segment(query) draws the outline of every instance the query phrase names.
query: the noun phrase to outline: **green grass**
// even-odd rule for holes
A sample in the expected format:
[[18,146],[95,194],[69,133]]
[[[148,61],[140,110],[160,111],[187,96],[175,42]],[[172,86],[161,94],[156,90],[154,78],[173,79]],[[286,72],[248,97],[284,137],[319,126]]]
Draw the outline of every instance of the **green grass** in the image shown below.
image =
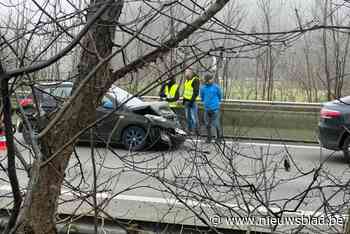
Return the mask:
[[[258,87],[257,98],[256,97],[256,90],[254,81],[239,81],[235,80],[231,82],[228,88],[224,91],[226,98],[230,99],[249,100],[262,100],[263,90],[261,87]],[[274,90],[273,101],[299,102],[308,102],[307,96],[305,91],[298,87],[294,83],[281,81],[275,81],[274,86]],[[326,90],[321,89],[317,91],[317,100],[314,96],[311,102],[323,102],[327,101],[327,94]],[[150,91],[146,96],[158,96],[160,87]],[[147,87],[149,82],[140,82],[137,88],[137,90]],[[135,90],[133,83],[124,88],[131,90]],[[222,82],[219,86],[223,87]]]
[[[231,87],[226,90],[226,97],[230,99],[251,100],[262,100],[263,90],[260,86],[258,89],[257,96],[256,98],[256,90],[254,82],[234,82]],[[293,86],[295,85],[281,83],[279,84],[275,84],[273,95],[273,101],[299,102],[308,102],[307,95],[305,91],[300,88]],[[312,102],[322,102],[327,101],[327,94],[326,90],[318,90],[318,97],[316,101],[314,96]]]

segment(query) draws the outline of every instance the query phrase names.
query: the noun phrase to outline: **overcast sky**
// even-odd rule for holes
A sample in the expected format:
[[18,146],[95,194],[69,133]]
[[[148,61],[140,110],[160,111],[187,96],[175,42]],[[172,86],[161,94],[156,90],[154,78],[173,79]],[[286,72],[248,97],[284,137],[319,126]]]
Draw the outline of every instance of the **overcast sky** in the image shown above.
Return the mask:
[[[242,23],[243,29],[248,30],[255,25],[258,29],[262,21],[263,17],[261,9],[258,4],[264,1],[271,3],[272,13],[272,23],[273,29],[278,30],[296,26],[296,17],[295,10],[297,8],[303,22],[310,21],[314,15],[315,8],[319,7],[321,0],[231,0],[231,2],[236,2],[235,7],[239,6],[246,18]],[[15,7],[10,8],[7,6],[13,6],[20,5],[24,3],[28,6],[33,6],[32,1],[24,0],[1,0],[0,7],[0,15],[3,19],[11,13],[13,18],[16,13]],[[137,1],[127,1],[123,12],[127,15],[136,15],[131,13],[132,11],[137,12],[138,8],[134,2]],[[55,2],[60,2],[56,6],[66,12],[70,12],[74,9],[65,0],[59,1],[50,0],[51,4]],[[46,0],[36,0],[43,6]],[[83,6],[87,0],[81,0]],[[189,0],[182,0],[182,2],[189,2]],[[78,0],[73,0],[70,2],[78,2]],[[226,7],[226,11],[231,10]],[[340,0],[336,1],[339,2],[343,2]],[[204,3],[207,0],[203,0]]]

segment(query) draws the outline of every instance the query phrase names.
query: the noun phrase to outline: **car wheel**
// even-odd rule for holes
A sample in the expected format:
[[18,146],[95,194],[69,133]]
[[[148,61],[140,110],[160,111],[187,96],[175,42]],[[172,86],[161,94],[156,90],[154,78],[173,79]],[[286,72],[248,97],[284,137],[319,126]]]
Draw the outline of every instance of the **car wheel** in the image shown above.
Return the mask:
[[347,136],[345,140],[344,141],[342,148],[343,154],[345,158],[349,163],[350,161],[350,154],[349,150],[350,144],[350,136]]
[[146,133],[144,129],[140,127],[136,126],[129,126],[131,127],[127,127],[123,132],[122,137],[122,142],[125,148],[129,150],[135,150],[135,151],[143,149],[145,146],[147,141],[146,140]]

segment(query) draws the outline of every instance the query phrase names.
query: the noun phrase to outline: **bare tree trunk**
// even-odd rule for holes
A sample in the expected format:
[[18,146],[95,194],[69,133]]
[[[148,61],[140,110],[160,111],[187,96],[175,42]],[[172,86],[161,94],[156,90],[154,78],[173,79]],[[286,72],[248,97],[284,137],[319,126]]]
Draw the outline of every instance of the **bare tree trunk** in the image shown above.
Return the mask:
[[[56,224],[55,215],[57,208],[57,203],[62,183],[64,179],[64,173],[73,150],[73,145],[71,145],[41,168],[40,159],[33,168],[33,173],[38,173],[35,175],[31,175],[32,190],[29,192],[31,196],[26,196],[26,200],[18,222],[18,228],[14,233],[56,233]],[[70,106],[65,115],[50,129],[42,140],[41,145],[43,157],[42,160],[46,160],[57,151],[70,139],[83,128],[88,124],[95,120],[95,110],[102,96],[105,91],[106,83],[109,79],[110,73],[109,63],[104,63],[97,71],[90,81],[87,88],[82,90],[76,99],[75,104]],[[123,1],[116,1],[107,11],[104,16],[99,19],[84,38],[82,43],[83,47],[79,65],[79,75],[76,86],[80,83],[91,70],[97,66],[101,58],[105,58],[111,54],[115,30],[113,19],[118,19],[123,5]],[[104,0],[98,0],[95,5],[91,4],[91,15]],[[113,18],[110,20],[108,16]],[[90,53],[94,50],[94,54]]]
[[273,89],[274,91],[273,85],[274,81],[273,83],[274,76],[273,78],[274,72],[274,67],[273,60],[272,49],[271,45],[269,45],[268,50],[268,95],[267,99],[270,101],[272,101],[274,97],[273,96]]
[[262,92],[263,90],[262,96],[262,100],[265,100],[267,95],[266,96],[267,86],[268,75],[267,73],[266,60],[265,62],[266,58],[266,54],[265,56],[265,60],[263,60],[262,67],[263,71],[262,69],[263,73],[263,81],[262,90],[263,88]]
[[216,68],[214,76],[214,80],[216,83],[220,85],[221,80],[220,79],[219,75],[222,65],[223,55],[223,51],[220,51],[219,56],[216,61]]
[[[174,10],[172,6],[170,9],[170,27],[169,31],[170,35],[171,38],[175,37],[175,27],[174,14]],[[175,61],[176,56],[175,52],[175,48],[174,48],[170,50],[170,68],[174,67],[176,63],[176,59]],[[173,76],[173,74],[176,74],[176,70],[171,69],[170,76]]]
[[[341,83],[341,78],[342,80],[341,73],[341,66],[342,66],[340,58],[340,50],[339,37],[339,33],[334,30],[332,30],[333,43],[334,47],[333,49],[335,64],[335,77],[334,82],[335,80],[334,86],[334,90],[333,92],[335,97],[338,98],[340,97]],[[332,25],[334,24],[335,16],[333,12],[330,17],[330,21]],[[330,0],[330,6],[332,6],[332,0]]]
[[312,92],[313,88],[312,79],[312,73],[310,61],[310,53],[309,46],[308,42],[306,38],[306,35],[304,35],[304,38],[305,46],[303,50],[305,58],[306,64],[306,68],[305,66],[307,78],[307,84],[305,88],[307,94],[307,98],[308,102],[312,102]]
[[[335,97],[340,98],[342,94],[343,83],[345,70],[346,63],[346,59],[348,54],[349,44],[349,35],[348,33],[346,37],[346,41],[344,47],[343,48],[341,44],[342,40],[340,37],[340,33],[336,30],[332,30],[333,41],[334,47],[335,71],[335,78],[334,93]],[[333,25],[339,25],[339,16],[335,15],[337,13],[333,13],[330,17],[331,23]],[[331,0],[330,1],[330,5],[333,5],[333,1]]]
[[273,71],[274,69],[273,58],[271,41],[271,37],[269,33],[271,32],[271,12],[272,10],[270,1],[264,0],[260,0],[259,3],[261,9],[262,9],[264,20],[264,25],[266,26],[267,34],[266,39],[267,43],[265,53],[265,59],[263,63],[264,80],[263,83],[263,101],[266,97],[269,101],[273,99]]
[[339,96],[343,95],[342,94],[342,90],[344,82],[345,71],[347,59],[349,51],[350,41],[350,34],[347,34],[346,39],[346,43],[345,45],[343,57],[342,56],[341,62],[342,66],[341,71],[341,78],[339,88]]
[[0,70],[1,92],[1,96],[3,108],[2,112],[5,128],[7,147],[7,152],[8,176],[10,181],[14,203],[11,215],[9,221],[9,223],[6,228],[5,232],[8,233],[10,228],[11,228],[15,225],[17,217],[19,214],[22,201],[16,169],[15,158],[15,148],[13,128],[12,124],[11,115],[11,105],[9,87],[9,80],[4,70],[1,61],[0,64]]
[[255,100],[258,100],[259,97],[258,96],[259,82],[258,84],[259,78],[258,80],[259,74],[259,58],[258,56],[255,60],[256,64],[255,73]]
[[229,59],[225,59],[223,67],[222,77],[223,81],[223,95],[224,99],[230,98],[229,97],[231,89],[229,86],[228,68],[229,66]]
[[[329,67],[328,60],[328,56],[327,37],[327,33],[326,29],[324,29],[322,38],[323,42],[324,61],[324,66],[326,77],[326,82],[327,88],[326,86],[327,92],[327,99],[330,100],[332,99],[331,82]],[[328,4],[328,0],[325,0],[324,4],[323,15],[323,21],[324,25],[327,25]]]

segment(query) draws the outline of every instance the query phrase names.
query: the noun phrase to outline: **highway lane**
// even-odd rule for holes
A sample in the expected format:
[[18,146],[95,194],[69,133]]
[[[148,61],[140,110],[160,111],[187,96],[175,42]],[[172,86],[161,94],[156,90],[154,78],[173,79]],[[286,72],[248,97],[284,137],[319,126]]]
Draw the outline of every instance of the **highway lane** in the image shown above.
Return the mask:
[[[173,196],[168,192],[171,190],[186,201],[194,203],[199,201],[206,205],[213,205],[212,199],[216,200],[225,205],[236,206],[240,204],[242,210],[248,207],[252,209],[258,207],[263,204],[272,209],[282,208],[295,209],[302,212],[325,212],[324,205],[326,201],[328,208],[336,209],[341,213],[348,205],[349,196],[344,187],[339,191],[337,184],[343,185],[347,183],[350,177],[349,167],[339,152],[335,153],[316,146],[271,144],[265,143],[234,142],[229,141],[222,145],[208,144],[195,140],[189,140],[180,149],[171,151],[163,150],[154,150],[132,153],[122,149],[113,149],[113,152],[103,147],[95,148],[95,157],[97,164],[99,197],[100,201],[117,194],[106,206],[106,210],[117,216],[130,216],[149,217],[154,220],[162,217],[160,210],[171,207],[176,203]],[[87,193],[92,191],[92,174],[91,151],[88,146],[77,146],[77,154],[82,166],[77,166],[78,160],[73,156],[66,174],[67,181],[62,192],[62,201],[77,196],[71,190],[71,186],[78,186]],[[1,179],[0,184],[0,193],[9,193],[9,185]],[[27,180],[25,173],[21,170],[19,174],[21,185],[25,187]],[[304,191],[311,185],[316,188],[305,195],[302,203],[298,206]],[[284,159],[289,159],[291,167],[289,171],[284,170]],[[141,204],[153,204],[140,211]],[[314,182],[315,170],[322,165]],[[28,152],[23,149],[22,154],[29,160]],[[254,193],[249,185],[253,184],[258,191]],[[136,206],[137,212],[132,212],[132,206]],[[1,178],[5,178],[4,172],[0,173]],[[244,207],[244,201],[250,204]],[[2,161],[2,165],[6,166],[6,162]],[[90,209],[88,204],[85,211]],[[69,208],[69,203],[64,207]],[[184,214],[178,216],[183,218]]]

